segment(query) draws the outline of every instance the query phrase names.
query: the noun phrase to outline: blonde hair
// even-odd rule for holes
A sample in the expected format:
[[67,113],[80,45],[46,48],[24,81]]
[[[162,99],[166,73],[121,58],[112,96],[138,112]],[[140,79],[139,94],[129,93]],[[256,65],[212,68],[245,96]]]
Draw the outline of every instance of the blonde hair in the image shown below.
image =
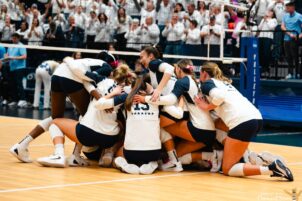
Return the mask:
[[203,72],[207,72],[208,74],[211,78],[216,78],[214,79],[220,80],[229,84],[233,83],[232,82],[232,80],[224,76],[223,73],[217,64],[213,62],[205,62],[202,66],[201,71]]
[[112,75],[112,79],[113,79],[118,83],[125,83],[125,85],[130,85],[135,76],[131,69],[130,69],[128,65],[124,64],[122,64],[117,67],[117,68],[113,70]]

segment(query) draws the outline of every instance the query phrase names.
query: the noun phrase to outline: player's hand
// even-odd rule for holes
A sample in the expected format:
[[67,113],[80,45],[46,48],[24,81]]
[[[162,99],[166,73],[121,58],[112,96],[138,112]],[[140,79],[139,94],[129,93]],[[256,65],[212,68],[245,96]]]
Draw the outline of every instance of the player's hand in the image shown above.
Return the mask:
[[123,86],[118,85],[118,86],[114,88],[112,92],[111,92],[114,96],[119,95],[124,92]]
[[161,93],[162,92],[157,89],[155,89],[152,95],[151,101],[154,102],[158,100],[160,96]]
[[140,95],[135,95],[133,99],[133,102],[134,104],[145,103],[145,97]]

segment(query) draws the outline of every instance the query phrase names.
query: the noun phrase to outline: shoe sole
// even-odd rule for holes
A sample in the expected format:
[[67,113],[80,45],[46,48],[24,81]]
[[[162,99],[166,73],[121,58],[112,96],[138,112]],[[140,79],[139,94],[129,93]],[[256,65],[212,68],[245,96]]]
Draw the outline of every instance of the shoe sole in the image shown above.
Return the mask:
[[294,180],[293,175],[289,168],[286,167],[282,162],[283,161],[277,160],[276,162],[278,166],[282,169],[287,173],[288,173],[290,174],[282,175],[282,177],[283,177],[289,180],[289,181],[293,181]]
[[67,167],[66,166],[65,162],[64,164],[57,164],[51,163],[44,161],[38,161],[37,159],[37,162],[43,166],[48,167],[63,168]]
[[15,151],[15,149],[18,149],[16,148],[11,148],[9,151],[12,155],[20,161],[24,163],[30,163],[33,161],[31,160],[23,160]]

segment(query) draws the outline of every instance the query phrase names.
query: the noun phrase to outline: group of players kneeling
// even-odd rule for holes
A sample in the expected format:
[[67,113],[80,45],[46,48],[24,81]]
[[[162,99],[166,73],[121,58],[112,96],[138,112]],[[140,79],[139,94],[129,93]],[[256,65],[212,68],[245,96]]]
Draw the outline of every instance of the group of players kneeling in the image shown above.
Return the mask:
[[[217,64],[210,62],[204,63],[201,68],[199,82],[194,79],[194,67],[192,61],[187,59],[180,60],[173,66],[160,60],[160,55],[155,47],[150,46],[143,49],[140,53],[140,62],[144,68],[134,72],[125,64],[121,64],[115,67],[116,62],[114,57],[107,52],[102,52],[97,59],[74,59],[67,57],[63,61],[52,74],[51,87],[51,117],[42,120],[23,140],[12,147],[9,151],[22,162],[31,162],[28,151],[28,147],[31,142],[45,131],[49,131],[55,148],[54,154],[46,157],[36,159],[40,165],[53,167],[82,166],[97,164],[103,167],[115,167],[129,174],[152,174],[156,169],[179,172],[183,170],[183,165],[193,164],[198,167],[213,172],[221,172],[226,175],[237,176],[267,175],[284,178],[293,182],[293,175],[281,157],[268,152],[256,153],[248,150],[249,143],[257,134],[262,126],[262,117],[259,111],[231,85],[231,80],[225,77]],[[63,118],[66,96],[72,101],[80,115],[79,121]],[[64,148],[64,136],[77,143],[71,156],[65,159]]]

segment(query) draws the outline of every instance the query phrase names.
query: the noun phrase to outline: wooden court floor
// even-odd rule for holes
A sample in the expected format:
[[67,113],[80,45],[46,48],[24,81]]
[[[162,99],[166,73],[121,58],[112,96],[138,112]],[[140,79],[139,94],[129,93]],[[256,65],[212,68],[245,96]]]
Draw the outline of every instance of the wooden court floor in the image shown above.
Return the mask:
[[[129,175],[122,173],[114,169],[107,169],[96,167],[74,168],[64,168],[64,169],[40,167],[37,163],[24,164],[17,161],[8,151],[11,146],[22,138],[37,122],[37,120],[5,117],[0,117],[0,201],[13,200],[41,200],[45,201],[52,200],[101,200],[110,201],[133,200],[137,201],[148,200],[178,200],[191,201],[210,200],[293,200],[294,194],[293,192],[295,188],[297,196],[302,190],[302,147],[279,146],[269,144],[253,143],[250,147],[251,150],[260,151],[264,150],[279,154],[285,157],[289,166],[293,172],[295,178],[295,182],[287,182],[265,176],[261,176],[245,178],[236,178],[228,177],[218,174],[212,174],[207,172],[187,171],[180,173],[158,172],[150,176],[134,175]],[[51,154],[53,150],[49,135],[45,134],[30,145],[30,152],[33,159]],[[66,148],[66,155],[72,152],[73,144],[69,141],[67,141]],[[302,200],[302,192],[299,199]]]

